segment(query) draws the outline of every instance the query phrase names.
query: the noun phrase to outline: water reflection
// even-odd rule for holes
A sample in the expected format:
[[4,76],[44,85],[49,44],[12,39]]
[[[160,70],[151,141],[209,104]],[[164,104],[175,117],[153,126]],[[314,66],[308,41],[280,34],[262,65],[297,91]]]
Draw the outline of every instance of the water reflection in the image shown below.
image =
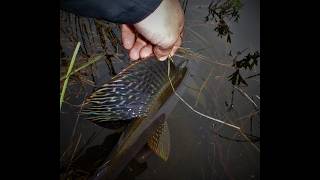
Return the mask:
[[[60,170],[61,178],[59,179],[87,179],[93,176],[98,168],[107,162],[107,158],[114,147],[117,143],[122,133],[118,132],[106,136],[102,144],[91,146],[86,149],[84,153],[70,162],[65,162],[63,166],[62,166]],[[116,180],[132,180],[148,168],[146,160],[150,157],[151,153],[150,149],[146,145],[130,162],[122,172]]]

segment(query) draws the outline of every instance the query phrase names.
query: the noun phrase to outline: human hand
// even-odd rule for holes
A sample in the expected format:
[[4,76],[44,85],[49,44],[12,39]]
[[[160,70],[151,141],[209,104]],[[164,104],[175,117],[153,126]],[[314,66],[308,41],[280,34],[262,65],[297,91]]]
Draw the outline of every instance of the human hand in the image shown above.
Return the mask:
[[163,0],[157,9],[143,20],[135,24],[131,25],[125,24],[121,25],[122,42],[124,47],[129,50],[129,55],[132,60],[136,60],[142,58],[150,57],[155,55],[159,60],[165,60],[169,55],[173,56],[177,49],[180,47],[182,39],[184,23],[184,15],[179,0]]

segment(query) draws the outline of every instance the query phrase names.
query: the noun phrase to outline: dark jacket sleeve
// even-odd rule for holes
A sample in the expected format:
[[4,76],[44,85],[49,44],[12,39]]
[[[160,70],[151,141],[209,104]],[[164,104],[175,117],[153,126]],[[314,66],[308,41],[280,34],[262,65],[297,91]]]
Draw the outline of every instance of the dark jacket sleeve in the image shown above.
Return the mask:
[[61,9],[68,11],[81,16],[90,17],[101,19],[104,19],[108,21],[118,23],[133,24],[138,22],[142,20],[154,11],[160,4],[162,0],[62,0],[61,5]]

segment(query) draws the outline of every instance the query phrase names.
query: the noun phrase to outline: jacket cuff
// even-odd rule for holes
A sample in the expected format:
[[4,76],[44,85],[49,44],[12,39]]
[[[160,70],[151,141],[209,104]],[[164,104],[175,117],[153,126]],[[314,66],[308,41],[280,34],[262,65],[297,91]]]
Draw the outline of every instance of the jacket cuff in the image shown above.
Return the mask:
[[78,15],[83,16],[101,19],[116,23],[130,24],[134,24],[139,22],[155,11],[162,1],[163,0],[64,0],[61,4],[62,9],[73,13]]

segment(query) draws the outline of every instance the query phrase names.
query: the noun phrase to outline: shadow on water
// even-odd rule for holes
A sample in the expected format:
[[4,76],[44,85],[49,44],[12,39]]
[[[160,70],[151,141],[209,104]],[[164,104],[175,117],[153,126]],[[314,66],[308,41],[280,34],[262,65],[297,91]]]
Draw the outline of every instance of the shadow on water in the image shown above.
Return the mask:
[[[91,177],[99,167],[105,163],[109,155],[113,148],[117,143],[121,135],[120,131],[107,136],[106,136],[102,144],[92,146],[88,147],[82,155],[76,158],[71,163],[67,162],[62,165],[60,170],[61,178],[59,179],[87,179]],[[150,155],[150,151],[145,147],[137,154],[136,158],[132,159],[130,162],[122,172],[116,180],[132,180],[148,168],[146,160]]]

